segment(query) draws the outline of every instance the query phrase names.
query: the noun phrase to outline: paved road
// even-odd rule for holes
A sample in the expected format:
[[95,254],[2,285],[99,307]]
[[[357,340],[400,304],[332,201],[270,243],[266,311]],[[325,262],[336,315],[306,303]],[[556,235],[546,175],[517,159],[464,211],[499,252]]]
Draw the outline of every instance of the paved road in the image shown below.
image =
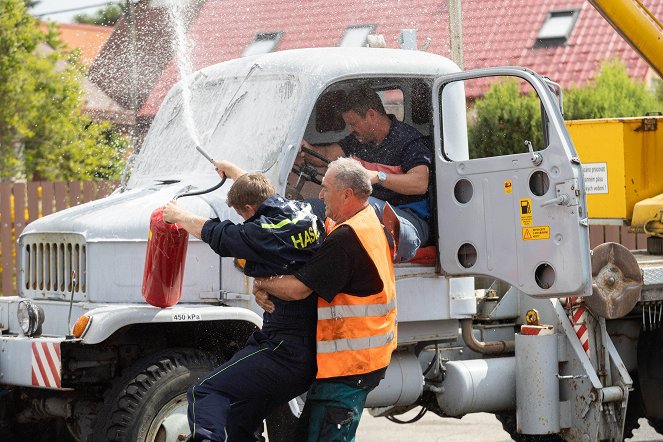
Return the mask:
[[[480,413],[468,415],[461,419],[441,418],[429,411],[421,420],[412,424],[402,425],[391,422],[384,418],[375,418],[364,412],[357,434],[357,442],[462,442],[510,442],[511,438],[502,428],[500,424],[492,414]],[[646,419],[640,419],[641,427],[634,431],[634,437],[629,440],[635,442],[663,442],[663,436],[657,434],[647,423]],[[401,421],[411,419],[416,414],[416,410],[400,416]]]

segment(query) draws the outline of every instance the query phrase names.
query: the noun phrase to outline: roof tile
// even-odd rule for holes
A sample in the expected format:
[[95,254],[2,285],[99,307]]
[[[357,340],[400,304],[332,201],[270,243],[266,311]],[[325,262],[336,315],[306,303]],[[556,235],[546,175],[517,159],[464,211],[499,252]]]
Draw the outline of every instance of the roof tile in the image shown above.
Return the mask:
[[[645,77],[647,71],[646,66],[594,8],[583,0],[464,0],[462,5],[464,57],[466,69],[512,64],[532,67],[566,86],[591,80],[601,60],[614,57],[624,60],[634,60],[629,72]],[[435,2],[419,0],[384,0],[378,8],[374,0],[308,0],[305,8],[300,1],[244,0],[239,7],[230,7],[228,2],[207,0],[188,34],[195,42],[193,58],[195,69],[240,56],[257,32],[284,32],[277,50],[307,47],[336,46],[349,25],[377,24],[375,32],[384,35],[387,47],[398,47],[400,29],[417,28],[419,45],[428,37],[432,38],[429,51],[449,56],[449,42],[447,2]],[[533,48],[538,31],[551,10],[578,8],[581,12],[567,44],[557,48]],[[172,62],[164,72],[141,112],[144,116],[154,114],[166,92],[177,79],[177,70]],[[645,4],[658,18],[663,14],[663,0],[645,0]]]

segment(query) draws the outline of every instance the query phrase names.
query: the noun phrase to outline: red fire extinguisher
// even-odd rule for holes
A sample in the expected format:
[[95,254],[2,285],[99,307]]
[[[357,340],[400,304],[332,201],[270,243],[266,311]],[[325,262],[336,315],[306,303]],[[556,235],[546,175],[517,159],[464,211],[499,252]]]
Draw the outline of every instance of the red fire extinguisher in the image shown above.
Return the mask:
[[[142,296],[149,304],[159,307],[169,307],[174,305],[181,299],[182,287],[189,233],[179,225],[166,223],[163,219],[163,208],[158,208],[151,214],[148,236],[147,248],[142,286]],[[225,176],[221,182],[212,188],[201,191],[192,192],[177,196],[174,199],[185,196],[199,195],[210,192],[222,186],[226,179]]]
[[181,293],[188,241],[188,232],[176,224],[166,223],[163,219],[163,208],[158,208],[151,215],[142,287],[142,295],[149,304],[159,307],[169,307],[175,305],[181,297]]

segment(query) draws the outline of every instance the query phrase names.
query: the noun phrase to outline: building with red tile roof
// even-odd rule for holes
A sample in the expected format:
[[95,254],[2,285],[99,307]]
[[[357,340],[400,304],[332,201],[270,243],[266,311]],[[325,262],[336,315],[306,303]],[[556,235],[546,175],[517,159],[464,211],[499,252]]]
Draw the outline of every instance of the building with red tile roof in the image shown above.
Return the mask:
[[[417,0],[338,0],[334,1],[310,0],[306,2],[251,0],[231,4],[224,0],[208,0],[202,5],[187,34],[194,44],[191,56],[193,70],[240,56],[253,49],[252,43],[258,42],[263,49],[273,46],[273,50],[309,47],[338,46],[348,30],[363,43],[366,32],[383,35],[386,47],[400,47],[401,29],[415,29],[419,48],[426,46],[428,51],[450,57],[448,0],[429,1]],[[593,79],[603,61],[612,58],[622,59],[631,78],[645,80],[652,75],[650,68],[589,3],[583,0],[462,0],[463,41],[465,69],[504,65],[518,65],[528,67],[566,87],[585,84]],[[179,77],[176,63],[172,59],[141,107],[140,114],[148,118],[155,114],[166,93]],[[663,0],[643,0],[643,4],[657,17],[663,16]]]
[[[90,66],[114,30],[112,27],[83,24],[77,24],[57,23],[55,25],[61,41],[65,43],[67,47],[71,49],[75,48],[79,49],[81,54],[80,61],[84,66]],[[45,31],[47,24],[42,21],[41,28]]]
[[[77,24],[55,23],[59,40],[70,50],[78,49],[80,53],[80,63],[89,68],[100,52],[113,32],[112,27],[83,24]],[[94,118],[99,120],[112,121],[116,126],[128,129],[136,123],[133,113],[108,96],[104,91],[88,79],[83,79],[84,100],[83,111]],[[39,26],[43,31],[47,30],[48,24],[42,21]],[[43,46],[42,51],[50,52],[52,48]]]

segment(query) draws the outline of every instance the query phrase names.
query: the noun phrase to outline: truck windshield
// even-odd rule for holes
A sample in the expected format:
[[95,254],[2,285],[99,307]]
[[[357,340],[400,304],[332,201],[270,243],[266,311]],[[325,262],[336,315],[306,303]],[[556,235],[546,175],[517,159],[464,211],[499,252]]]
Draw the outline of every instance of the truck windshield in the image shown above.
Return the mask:
[[231,77],[213,76],[214,71],[198,73],[186,89],[179,83],[167,96],[153,122],[131,173],[128,188],[134,188],[152,184],[156,180],[189,179],[199,183],[219,177],[206,158],[196,150],[197,139],[205,151],[215,160],[229,160],[246,170],[266,171],[274,164],[285,143],[299,106],[300,90],[298,79],[291,75],[267,73],[252,69],[240,75]]

